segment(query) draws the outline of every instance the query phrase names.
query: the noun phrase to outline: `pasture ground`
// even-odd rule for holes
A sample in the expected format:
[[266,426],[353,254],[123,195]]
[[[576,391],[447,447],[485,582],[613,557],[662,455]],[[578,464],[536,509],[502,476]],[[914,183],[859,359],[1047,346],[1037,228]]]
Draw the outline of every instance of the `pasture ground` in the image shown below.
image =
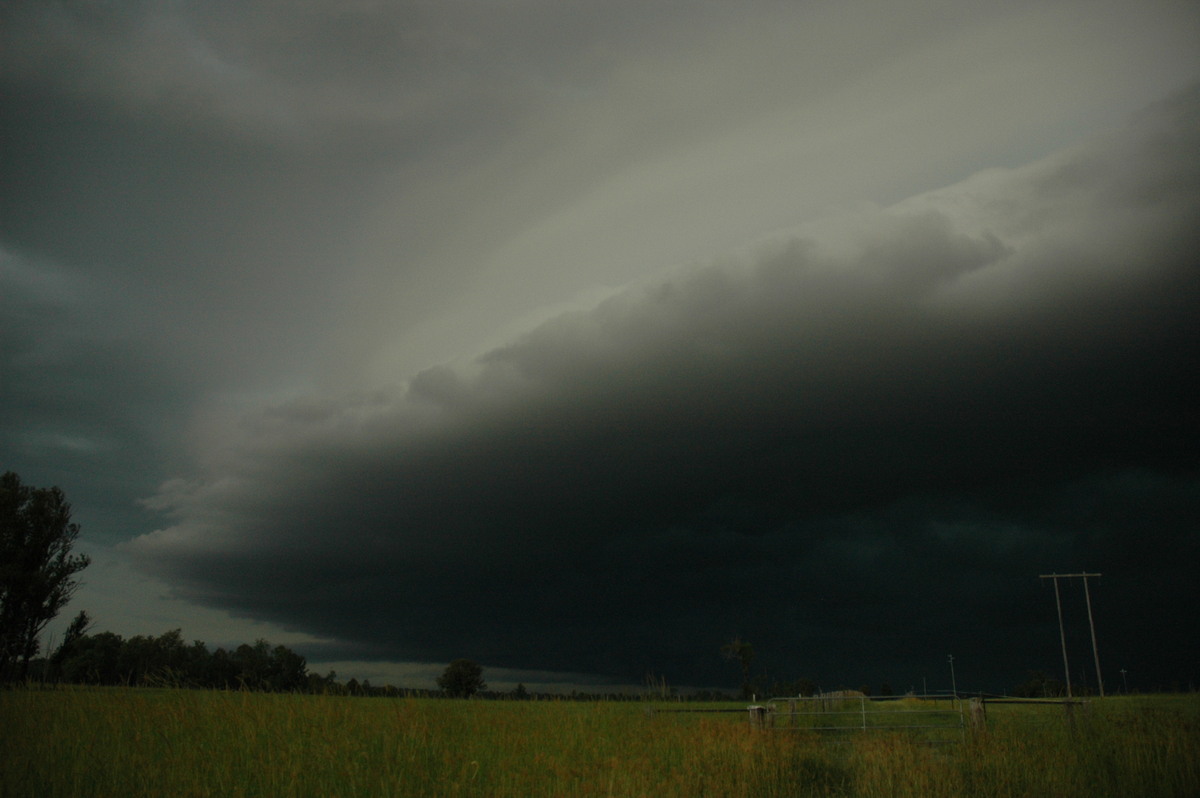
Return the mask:
[[751,730],[745,714],[647,713],[650,703],[581,703],[566,701],[481,701],[293,695],[154,689],[32,688],[0,691],[0,797],[67,796],[496,796],[945,796],[1200,796],[1200,695],[1111,697],[1093,701],[1068,724],[1061,706],[989,705],[987,731],[964,734],[962,742],[930,746],[917,735],[867,732],[835,744],[808,730]]

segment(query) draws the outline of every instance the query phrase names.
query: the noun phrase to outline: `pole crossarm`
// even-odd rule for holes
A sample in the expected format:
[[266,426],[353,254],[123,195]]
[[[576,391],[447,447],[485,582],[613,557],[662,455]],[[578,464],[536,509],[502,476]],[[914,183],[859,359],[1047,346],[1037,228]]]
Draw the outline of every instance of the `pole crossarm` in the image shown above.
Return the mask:
[[1080,572],[1082,573],[1066,574],[1058,574],[1056,573],[1039,575],[1039,578],[1075,578],[1100,577],[1103,575],[1099,573],[1092,573]]

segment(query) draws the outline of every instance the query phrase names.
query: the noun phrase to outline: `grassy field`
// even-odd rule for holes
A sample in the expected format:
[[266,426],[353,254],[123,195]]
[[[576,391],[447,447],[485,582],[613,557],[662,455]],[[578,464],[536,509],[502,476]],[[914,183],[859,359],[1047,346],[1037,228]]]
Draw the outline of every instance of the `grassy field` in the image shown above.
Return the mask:
[[1093,702],[1068,725],[1061,706],[989,706],[987,731],[962,735],[962,742],[930,746],[917,733],[869,732],[837,744],[806,730],[752,731],[744,714],[648,713],[646,703],[608,703],[450,701],[135,689],[0,690],[0,796],[607,796],[1200,796],[1200,696],[1114,698]]

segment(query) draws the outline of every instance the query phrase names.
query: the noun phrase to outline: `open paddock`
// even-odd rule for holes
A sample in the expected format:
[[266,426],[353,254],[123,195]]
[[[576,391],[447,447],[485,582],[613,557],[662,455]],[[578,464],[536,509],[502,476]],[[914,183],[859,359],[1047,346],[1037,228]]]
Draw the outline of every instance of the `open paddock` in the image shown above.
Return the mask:
[[1060,705],[988,704],[986,729],[965,731],[960,745],[931,746],[906,733],[878,730],[847,738],[845,745],[829,745],[818,731],[755,729],[743,713],[647,712],[647,708],[702,708],[696,705],[615,702],[434,700],[170,690],[65,688],[0,690],[0,796],[546,796],[1115,796],[1200,796],[1200,695],[1115,697],[1092,701],[1069,720]]

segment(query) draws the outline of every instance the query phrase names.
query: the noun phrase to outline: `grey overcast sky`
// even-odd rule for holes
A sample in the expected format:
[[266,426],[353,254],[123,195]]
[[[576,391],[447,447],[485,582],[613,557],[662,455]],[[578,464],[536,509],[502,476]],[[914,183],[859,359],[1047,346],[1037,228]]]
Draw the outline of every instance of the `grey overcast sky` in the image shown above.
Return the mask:
[[[649,671],[677,685],[735,687],[740,676],[717,652],[735,634],[752,642],[767,678],[947,689],[953,653],[960,687],[1009,689],[1035,668],[1062,674],[1054,597],[1041,572],[1103,572],[1091,585],[1102,664],[1112,684],[1123,667],[1131,686],[1193,685],[1200,676],[1195,629],[1200,501],[1200,323],[1200,9],[1192,2],[625,2],[334,2],[11,2],[0,9],[0,467],[67,492],[93,563],[72,606],[124,636],[176,629],[216,646],[267,637],[345,674],[422,687],[453,657],[478,659],[494,684],[637,685]],[[1065,585],[1065,610],[1075,678],[1094,681],[1080,584]]]

